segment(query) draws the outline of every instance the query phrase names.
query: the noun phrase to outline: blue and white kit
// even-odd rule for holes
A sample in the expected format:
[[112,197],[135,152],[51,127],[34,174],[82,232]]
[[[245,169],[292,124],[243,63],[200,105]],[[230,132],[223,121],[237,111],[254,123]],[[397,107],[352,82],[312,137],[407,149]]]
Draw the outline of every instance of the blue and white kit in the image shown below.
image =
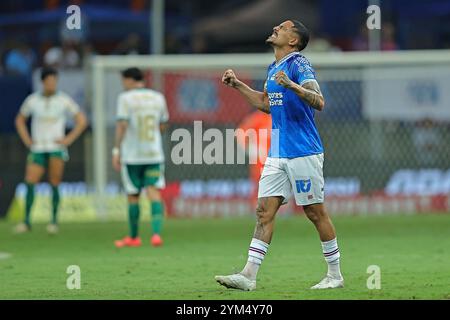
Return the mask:
[[275,78],[277,72],[284,71],[291,80],[300,85],[312,81],[316,81],[315,72],[308,60],[298,52],[293,52],[277,62],[272,63],[269,67],[265,88],[268,97],[272,119],[272,126],[271,147],[259,183],[258,197],[280,196],[284,197],[283,203],[286,203],[293,192],[297,206],[324,202],[324,185],[323,170],[324,152],[322,143],[314,120],[315,110],[305,102],[291,90],[277,84]]

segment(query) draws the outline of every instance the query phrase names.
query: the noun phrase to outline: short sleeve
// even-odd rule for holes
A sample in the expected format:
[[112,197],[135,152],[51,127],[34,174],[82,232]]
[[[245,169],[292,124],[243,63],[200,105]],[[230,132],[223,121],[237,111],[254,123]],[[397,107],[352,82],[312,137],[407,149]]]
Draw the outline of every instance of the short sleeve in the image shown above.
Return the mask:
[[80,107],[70,96],[66,95],[65,95],[65,107],[68,113],[69,113],[72,115],[74,115],[80,112]]
[[117,110],[116,119],[117,121],[122,120],[128,120],[129,118],[128,106],[127,106],[124,95],[120,94],[122,95],[119,95],[117,103]]
[[21,106],[19,111],[23,116],[28,117],[31,115],[32,111],[32,106],[31,99],[32,101],[32,96],[28,96],[24,101]]
[[291,64],[291,74],[292,78],[291,79],[300,85],[302,85],[305,83],[312,81],[317,81],[315,76],[315,72],[311,65],[308,63],[303,62],[302,60],[298,59],[299,60],[294,60]]
[[165,97],[162,94],[161,96],[162,110],[161,119],[161,123],[167,122],[169,120],[169,116],[168,109]]

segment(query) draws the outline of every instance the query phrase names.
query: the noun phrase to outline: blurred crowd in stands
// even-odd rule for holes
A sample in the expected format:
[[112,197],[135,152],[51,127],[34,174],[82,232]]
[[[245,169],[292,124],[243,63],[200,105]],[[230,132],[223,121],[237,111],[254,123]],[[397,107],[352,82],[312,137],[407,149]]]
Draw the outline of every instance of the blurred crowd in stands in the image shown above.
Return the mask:
[[[48,0],[41,2],[18,0],[5,0],[0,3],[0,49],[0,74],[14,74],[29,75],[35,67],[45,65],[64,69],[81,68],[92,54],[149,54],[150,38],[149,23],[151,0],[108,1],[88,0]],[[337,2],[328,0],[310,0],[301,2],[293,0],[229,0],[222,4],[204,0],[183,1],[179,0],[165,0],[166,19],[164,53],[169,54],[247,52],[266,52],[270,50],[264,43],[265,37],[270,33],[274,23],[287,14],[295,7],[298,18],[304,16],[313,34],[307,52],[369,50],[368,31],[365,22],[367,1],[341,1],[337,7],[349,9],[336,13]],[[420,9],[418,1],[383,0],[384,7],[381,33],[381,50],[445,48],[450,46],[450,30],[449,19],[442,20],[439,37],[446,36],[447,40],[428,38],[424,32],[429,26],[423,24],[411,41],[408,32],[415,19],[407,20],[395,14],[402,2],[409,3],[409,8]],[[69,30],[65,23],[66,15],[65,8],[71,4],[78,4],[82,9],[82,26],[80,30]],[[443,1],[433,0],[428,3],[435,6],[434,11],[440,9],[443,14],[437,18],[450,17],[450,6],[436,6]],[[275,8],[280,9],[279,15],[272,15],[266,20],[262,18]],[[316,12],[312,16],[307,12]]]

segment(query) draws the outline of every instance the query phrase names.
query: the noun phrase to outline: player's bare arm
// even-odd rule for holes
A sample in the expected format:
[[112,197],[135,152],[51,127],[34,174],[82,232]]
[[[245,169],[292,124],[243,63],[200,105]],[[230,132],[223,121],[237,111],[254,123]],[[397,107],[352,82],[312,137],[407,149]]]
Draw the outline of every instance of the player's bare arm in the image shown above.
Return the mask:
[[307,82],[301,86],[293,81],[287,76],[285,72],[281,71],[276,74],[275,78],[277,83],[289,89],[294,91],[301,99],[307,103],[313,108],[319,111],[323,110],[325,103],[324,99],[319,86],[316,81],[311,81]]
[[84,113],[83,112],[79,112],[75,114],[74,118],[75,122],[75,126],[63,139],[59,140],[56,142],[65,146],[70,146],[83,132],[86,128],[87,126],[87,119]]
[[28,131],[27,124],[26,126],[27,117],[20,113],[19,113],[15,119],[15,123],[16,129],[22,141],[25,145],[26,147],[30,148],[32,144],[32,139]]
[[246,99],[251,105],[266,113],[270,114],[270,108],[267,93],[254,90],[244,83],[237,78],[233,70],[227,69],[222,77],[222,83],[233,88],[237,89]]
[[126,132],[128,127],[128,121],[124,120],[119,120],[116,122],[115,141],[112,157],[112,163],[113,167],[116,171],[120,171],[121,166],[120,157],[120,147],[124,138]]

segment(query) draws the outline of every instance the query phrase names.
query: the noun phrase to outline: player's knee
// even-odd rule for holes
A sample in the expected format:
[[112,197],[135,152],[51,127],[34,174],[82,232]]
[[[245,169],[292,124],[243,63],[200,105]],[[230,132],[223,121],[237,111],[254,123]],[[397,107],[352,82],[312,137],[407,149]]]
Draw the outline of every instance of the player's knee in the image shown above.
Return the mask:
[[314,223],[318,223],[322,221],[327,218],[327,215],[325,211],[321,209],[318,208],[304,207],[305,213],[310,221]]
[[49,183],[53,186],[56,186],[60,184],[62,180],[62,175],[58,173],[50,172],[49,175],[48,179]]
[[270,223],[273,219],[273,217],[264,206],[260,205],[258,205],[256,209],[256,217],[259,223],[264,225]]
[[30,176],[27,175],[24,180],[26,184],[36,184],[40,181],[34,177]]
[[40,176],[36,174],[31,173],[27,173],[25,176],[25,183],[30,184],[35,184],[39,183],[40,179]]
[[318,213],[317,215],[317,212],[311,211],[310,212],[306,214],[309,220],[314,223],[318,223],[320,221],[320,217]]
[[149,200],[152,201],[161,201],[161,195],[159,190],[158,189],[153,187],[149,187],[147,191],[147,195]]

